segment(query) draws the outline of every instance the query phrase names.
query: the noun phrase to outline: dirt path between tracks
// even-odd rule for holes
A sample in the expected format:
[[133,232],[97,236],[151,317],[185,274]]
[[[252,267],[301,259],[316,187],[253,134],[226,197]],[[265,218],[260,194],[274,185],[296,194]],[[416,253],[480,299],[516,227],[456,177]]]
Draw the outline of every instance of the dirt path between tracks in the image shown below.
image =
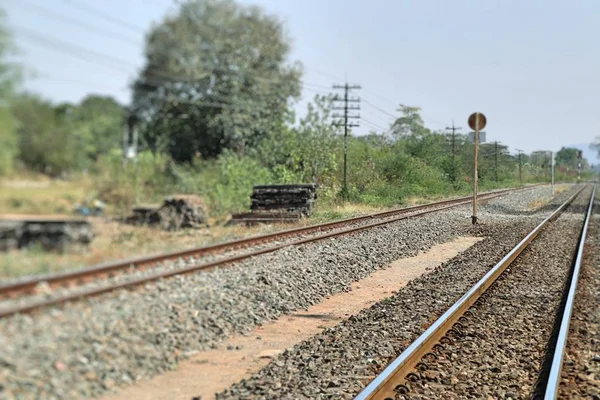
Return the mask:
[[428,251],[414,257],[400,259],[392,263],[388,268],[377,271],[365,279],[353,283],[351,291],[334,295],[307,310],[284,316],[277,320],[256,328],[245,335],[237,335],[223,341],[213,350],[201,352],[181,364],[178,369],[126,388],[117,394],[104,397],[105,400],[128,399],[146,399],[151,400],[200,398],[204,400],[214,398],[214,394],[226,388],[232,384],[258,371],[280,352],[332,326],[391,295],[410,281],[457,255],[482,239],[473,237],[461,237],[450,242],[434,246]]

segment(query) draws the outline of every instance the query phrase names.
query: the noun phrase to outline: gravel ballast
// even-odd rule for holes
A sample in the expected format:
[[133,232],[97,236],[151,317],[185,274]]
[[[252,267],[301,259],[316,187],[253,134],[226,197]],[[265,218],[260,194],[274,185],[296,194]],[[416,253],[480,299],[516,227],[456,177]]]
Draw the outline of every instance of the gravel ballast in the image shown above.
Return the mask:
[[[399,222],[352,235],[289,248],[253,258],[224,269],[163,280],[134,291],[121,291],[29,315],[17,315],[0,321],[0,397],[13,398],[19,396],[49,399],[78,398],[96,396],[122,385],[174,368],[179,360],[208,347],[229,334],[246,331],[257,324],[314,304],[330,294],[348,290],[350,283],[366,276],[394,260],[411,255],[462,234],[471,234],[469,207],[459,208]],[[444,304],[445,296],[459,296],[459,288],[448,290],[441,285],[449,282],[440,280],[438,288],[430,293],[423,289],[413,293],[429,300],[429,308],[421,310],[421,314],[406,315],[403,325],[411,325],[413,333],[420,331],[415,321],[426,320]],[[479,227],[478,233],[498,235],[502,243],[516,240],[519,232],[542,218],[533,214],[517,227],[501,224],[489,228]],[[545,188],[536,188],[504,197],[527,198],[529,204],[542,196]],[[445,279],[473,281],[476,273],[457,264],[454,276]],[[481,265],[472,267],[480,273],[492,264],[490,258],[500,256],[494,252],[480,259]]]
[[483,224],[473,229],[487,238],[429,274],[412,281],[395,295],[352,317],[335,327],[327,330],[285,352],[254,376],[240,382],[217,396],[221,399],[250,398],[311,398],[352,398],[380,371],[422,333],[425,328],[437,318],[528,233],[542,219],[526,218],[519,223],[511,219],[507,222],[498,221],[489,225]]

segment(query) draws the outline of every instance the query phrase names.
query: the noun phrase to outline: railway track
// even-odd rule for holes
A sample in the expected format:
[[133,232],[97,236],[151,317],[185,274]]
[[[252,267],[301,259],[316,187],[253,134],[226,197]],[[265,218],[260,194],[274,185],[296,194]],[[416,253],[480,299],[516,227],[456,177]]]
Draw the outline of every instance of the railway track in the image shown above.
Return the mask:
[[[582,222],[575,229],[573,220],[557,220],[582,194],[586,187],[578,191],[536,227],[482,278],[436,320],[356,396],[357,400],[409,398],[521,398],[526,397],[550,399],[557,398],[562,366],[587,230],[594,203],[595,187],[591,192]],[[567,235],[569,226],[578,232],[567,240],[560,235]],[[517,368],[511,369],[507,359],[516,357]],[[542,258],[544,251],[551,253],[545,262]],[[526,344],[520,348],[516,345],[522,341]],[[541,232],[543,238],[535,241]],[[545,246],[554,246],[550,249],[541,249]],[[461,393],[452,393],[459,388]]]
[[[4,306],[0,302],[0,319],[18,313],[27,313],[41,308],[60,304],[79,299],[98,295],[122,288],[138,286],[158,279],[205,270],[209,270],[259,255],[275,251],[288,246],[298,245],[352,233],[391,223],[408,218],[416,217],[470,203],[470,196],[454,199],[387,211],[328,223],[304,227],[213,245],[153,256],[99,265],[68,272],[34,278],[0,285],[0,301],[6,302]],[[88,283],[94,282],[134,271],[146,270],[150,271],[143,276],[77,291],[64,295],[18,303],[13,301],[37,295],[40,287],[49,290],[64,288],[81,287]],[[162,265],[166,260],[188,260],[188,266],[152,272],[152,268]],[[520,189],[509,189],[482,194],[481,200],[486,201]],[[209,260],[201,263],[202,256]],[[255,248],[245,252],[239,250]]]

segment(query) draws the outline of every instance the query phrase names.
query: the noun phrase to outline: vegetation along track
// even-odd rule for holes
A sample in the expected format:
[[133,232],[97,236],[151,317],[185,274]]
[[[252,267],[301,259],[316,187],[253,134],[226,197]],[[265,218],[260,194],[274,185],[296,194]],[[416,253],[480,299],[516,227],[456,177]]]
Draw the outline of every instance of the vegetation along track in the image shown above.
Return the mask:
[[[494,398],[555,398],[556,390],[561,374],[562,357],[585,238],[594,197],[593,189],[587,208],[583,203],[582,188],[553,213],[538,225],[497,264],[394,360],[358,395],[355,399]],[[588,209],[584,219],[582,211]]]
[[[4,300],[4,304],[0,303],[0,318],[19,313],[27,313],[43,307],[51,306],[82,298],[103,294],[117,289],[139,285],[158,279],[204,270],[208,270],[255,256],[275,251],[284,247],[303,244],[372,228],[408,218],[420,216],[465,204],[470,201],[470,196],[371,214],[338,221],[298,228],[202,247],[164,254],[100,265],[58,274],[37,277],[0,285],[0,300]],[[533,186],[522,189],[509,189],[485,193],[481,198],[483,202],[516,190],[527,190]],[[48,290],[81,286],[81,291],[69,291],[64,294],[48,295]],[[82,286],[88,283],[96,283],[104,278],[112,278],[116,275],[119,279],[87,287]],[[143,275],[129,279],[126,275],[132,271],[137,271],[147,269]],[[174,260],[182,261],[173,263],[167,268],[155,268]],[[247,248],[253,248],[249,251],[240,252]]]

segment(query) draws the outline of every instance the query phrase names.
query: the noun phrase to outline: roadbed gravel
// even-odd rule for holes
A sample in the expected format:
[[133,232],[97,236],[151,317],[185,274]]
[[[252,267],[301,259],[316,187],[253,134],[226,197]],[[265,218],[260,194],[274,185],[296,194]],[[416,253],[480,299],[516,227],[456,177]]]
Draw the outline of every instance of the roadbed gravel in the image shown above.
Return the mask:
[[[200,350],[209,348],[229,334],[246,332],[254,326],[298,309],[304,309],[330,295],[348,290],[351,282],[358,280],[400,258],[410,256],[463,234],[496,235],[499,241],[508,245],[530,226],[549,212],[512,218],[510,223],[501,222],[502,218],[482,206],[482,216],[490,217],[490,226],[482,225],[473,230],[470,224],[470,208],[464,206],[427,216],[404,220],[381,227],[351,235],[283,249],[276,252],[252,258],[223,269],[160,280],[135,290],[123,290],[29,315],[16,315],[0,321],[0,398],[76,399],[97,396],[133,382],[175,368],[180,360]],[[455,274],[440,280],[437,288],[430,293],[425,288],[418,290],[418,283],[411,284],[417,297],[405,299],[406,305],[414,304],[422,297],[429,299],[428,306],[418,314],[407,314],[402,321],[409,327],[406,337],[419,331],[419,321],[426,321],[443,305],[446,298],[459,295],[461,286],[448,290],[445,284],[476,279],[474,271],[482,272],[492,264],[490,260],[499,256],[496,249],[483,255],[472,269],[456,265]],[[518,203],[532,203],[547,195],[548,188],[536,188],[504,196],[501,201],[509,206],[511,197]],[[566,198],[567,192],[559,194],[558,198]]]

